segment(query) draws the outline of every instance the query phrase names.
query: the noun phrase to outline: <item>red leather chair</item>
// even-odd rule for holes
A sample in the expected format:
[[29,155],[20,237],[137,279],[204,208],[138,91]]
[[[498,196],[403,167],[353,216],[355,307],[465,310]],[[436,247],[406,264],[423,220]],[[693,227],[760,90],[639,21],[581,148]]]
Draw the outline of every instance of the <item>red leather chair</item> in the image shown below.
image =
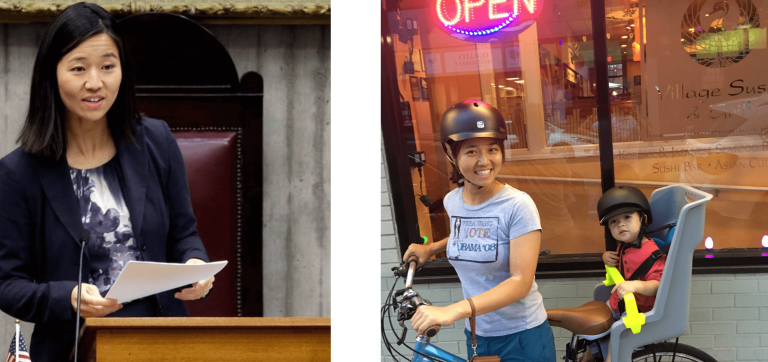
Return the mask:
[[238,288],[236,274],[237,262],[242,251],[238,247],[238,225],[237,209],[239,201],[237,186],[238,182],[239,166],[237,158],[238,137],[237,132],[231,131],[214,132],[210,131],[175,131],[174,133],[182,152],[187,172],[193,208],[197,221],[198,232],[205,245],[211,261],[228,260],[228,265],[216,275],[214,284],[216,288],[203,303],[188,302],[187,306],[192,316],[238,316],[236,292]]
[[206,300],[187,302],[191,316],[263,316],[261,255],[262,195],[261,181],[263,81],[257,73],[245,73],[241,80],[226,49],[202,26],[182,16],[167,14],[141,14],[127,17],[118,22],[125,40],[126,52],[134,64],[138,105],[141,112],[150,117],[165,120],[172,129],[183,154],[199,234],[212,261],[228,260],[228,264],[216,277],[214,289]]

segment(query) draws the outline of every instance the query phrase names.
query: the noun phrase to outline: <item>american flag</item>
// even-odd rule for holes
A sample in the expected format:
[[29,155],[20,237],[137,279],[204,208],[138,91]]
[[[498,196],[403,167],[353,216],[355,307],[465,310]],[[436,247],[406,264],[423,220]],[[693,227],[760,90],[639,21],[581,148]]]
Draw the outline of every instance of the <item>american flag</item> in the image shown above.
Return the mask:
[[16,360],[16,347],[17,349],[16,341],[16,337],[14,336],[10,345],[8,356],[5,362],[31,362],[27,347],[22,333],[19,330],[19,336],[20,344],[19,342],[18,360]]

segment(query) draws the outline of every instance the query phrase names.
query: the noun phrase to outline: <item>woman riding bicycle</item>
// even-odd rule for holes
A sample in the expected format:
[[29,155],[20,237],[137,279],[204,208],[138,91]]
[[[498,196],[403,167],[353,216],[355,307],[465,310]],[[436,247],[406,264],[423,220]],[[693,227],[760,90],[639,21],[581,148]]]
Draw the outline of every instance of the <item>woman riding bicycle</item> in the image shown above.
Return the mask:
[[[503,141],[507,138],[505,122],[500,112],[487,103],[469,100],[454,105],[444,113],[441,123],[441,143],[454,169],[451,181],[460,185],[445,196],[443,203],[453,225],[450,237],[428,245],[412,244],[404,254],[403,261],[416,256],[420,265],[439,252],[446,251],[450,262],[461,280],[464,297],[473,299],[476,310],[477,355],[498,355],[502,360],[555,362],[555,350],[553,334],[534,278],[541,240],[541,229],[538,210],[528,194],[495,180],[503,167],[504,155]],[[444,307],[421,306],[411,320],[413,329],[422,335],[433,325],[447,326],[462,318],[470,318],[472,311],[467,299]],[[470,331],[466,330],[468,355],[472,355]]]

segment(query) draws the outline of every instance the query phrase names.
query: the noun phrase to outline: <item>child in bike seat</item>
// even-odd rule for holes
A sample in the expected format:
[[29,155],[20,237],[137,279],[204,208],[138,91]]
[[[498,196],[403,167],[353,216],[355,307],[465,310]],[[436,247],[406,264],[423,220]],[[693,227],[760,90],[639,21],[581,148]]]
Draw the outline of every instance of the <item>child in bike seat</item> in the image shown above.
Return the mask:
[[[648,200],[644,194],[636,188],[629,186],[617,186],[604,193],[598,202],[598,214],[601,225],[608,226],[613,236],[618,242],[617,251],[607,251],[603,254],[602,259],[606,265],[616,267],[626,281],[616,284],[611,292],[611,296],[607,304],[611,310],[615,319],[619,320],[625,312],[622,298],[629,293],[634,293],[638,309],[642,313],[650,311],[653,307],[666,259],[655,242],[645,235],[647,227],[652,223],[652,216]],[[610,362],[610,355],[605,360]]]

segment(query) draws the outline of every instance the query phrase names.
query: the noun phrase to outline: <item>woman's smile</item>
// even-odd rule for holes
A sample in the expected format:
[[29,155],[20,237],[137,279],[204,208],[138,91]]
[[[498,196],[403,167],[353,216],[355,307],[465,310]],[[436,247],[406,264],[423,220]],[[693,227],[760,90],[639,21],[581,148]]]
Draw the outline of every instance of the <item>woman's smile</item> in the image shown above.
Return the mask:
[[492,170],[493,169],[485,169],[483,170],[474,171],[476,172],[474,173],[481,177],[485,177],[489,176]]
[[93,108],[97,108],[102,105],[105,97],[104,97],[100,95],[93,95],[95,96],[91,96],[84,99],[83,100],[88,107]]

